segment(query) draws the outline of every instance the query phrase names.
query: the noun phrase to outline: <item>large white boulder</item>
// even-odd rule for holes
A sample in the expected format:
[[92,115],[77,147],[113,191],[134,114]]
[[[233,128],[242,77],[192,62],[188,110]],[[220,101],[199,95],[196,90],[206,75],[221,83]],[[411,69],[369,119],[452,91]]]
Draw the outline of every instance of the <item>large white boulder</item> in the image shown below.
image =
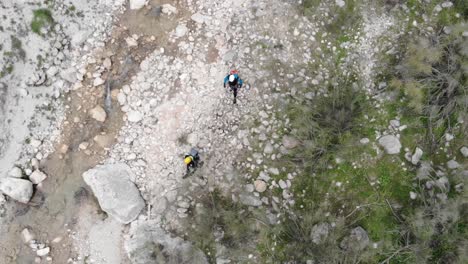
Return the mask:
[[136,219],[145,205],[144,201],[141,196],[138,189],[130,179],[133,178],[133,173],[126,164],[121,163],[119,164],[115,164],[99,165],[83,173],[83,179],[91,188],[101,207],[105,212],[112,216],[120,222],[126,224],[131,222]]
[[380,137],[378,140],[379,144],[384,148],[387,154],[399,154],[402,146],[399,140],[396,136],[392,135],[387,135]]
[[157,223],[149,221],[136,221],[131,224],[128,238],[125,242],[125,249],[131,262],[134,264],[146,264],[150,263],[167,264],[171,263],[178,264],[203,264],[208,263],[206,257],[202,251],[191,244],[178,237],[174,237],[159,227]]
[[4,178],[0,179],[0,191],[4,194],[22,203],[28,203],[32,196],[33,192],[33,186],[31,182],[23,179],[15,178],[7,177],[9,178]]

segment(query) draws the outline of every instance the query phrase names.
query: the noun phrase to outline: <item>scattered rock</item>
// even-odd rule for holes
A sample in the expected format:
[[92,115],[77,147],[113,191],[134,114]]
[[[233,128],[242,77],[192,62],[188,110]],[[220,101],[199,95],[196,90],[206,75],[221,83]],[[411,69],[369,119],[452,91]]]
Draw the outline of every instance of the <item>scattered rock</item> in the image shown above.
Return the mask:
[[454,135],[450,134],[451,133],[446,133],[445,136],[446,141],[449,142],[453,140],[454,139]]
[[112,62],[110,58],[105,58],[103,62],[103,66],[107,69],[109,70],[110,68],[111,70]]
[[345,2],[344,0],[335,0],[336,5],[340,7],[344,7],[346,3]]
[[250,184],[246,184],[248,185],[245,185],[245,190],[248,192],[253,192],[255,190],[254,185]]
[[243,204],[245,205],[257,207],[262,205],[262,201],[258,198],[257,197],[245,194],[241,194],[240,196],[239,194],[239,201]]
[[124,105],[126,102],[126,95],[121,91],[120,91],[117,96],[117,99],[120,105]]
[[268,144],[267,142],[264,149],[264,153],[267,154],[272,154],[274,149],[273,148],[272,143],[271,145],[268,141]]
[[33,193],[33,186],[31,182],[27,180],[15,178],[2,178],[0,181],[0,191],[4,194],[19,202],[24,203],[28,203]]
[[78,47],[79,46],[85,42],[91,34],[91,32],[89,31],[83,30],[75,33],[72,35],[70,43],[71,41],[72,46]]
[[49,254],[50,250],[50,248],[49,247],[45,247],[45,248],[40,249],[36,251],[37,256],[44,257],[42,256],[47,256]]
[[79,144],[79,149],[82,150],[86,150],[89,146],[90,145],[89,142],[83,142]]
[[107,148],[111,146],[114,141],[114,139],[111,135],[107,134],[103,135],[97,135],[93,138],[94,142],[96,142],[99,146],[103,148]]
[[460,152],[466,159],[468,156],[468,147],[464,147],[466,146],[462,147],[460,150]]
[[38,184],[45,180],[47,177],[47,175],[41,171],[39,170],[35,170],[29,177],[30,181],[34,184]]
[[419,162],[423,154],[423,151],[418,147],[417,147],[414,153],[411,158],[411,161],[413,165],[417,165]]
[[357,227],[351,230],[351,235],[342,240],[340,244],[340,246],[344,249],[364,250],[369,244],[370,240],[366,231],[361,227]]
[[292,149],[298,146],[299,145],[299,141],[292,137],[287,135],[283,137],[282,142],[283,146],[287,149]]
[[134,160],[138,157],[137,156],[135,153],[131,153],[126,156],[126,160]]
[[146,4],[146,0],[130,0],[130,9],[135,10],[137,10],[143,8]]
[[38,148],[42,143],[40,140],[33,138],[30,140],[30,145],[34,147],[34,148]]
[[89,113],[91,117],[100,122],[104,122],[106,119],[107,115],[105,111],[101,106],[97,105],[97,106],[90,110]]
[[169,4],[164,4],[163,3],[161,12],[164,14],[170,15],[173,14],[177,14],[177,10],[176,7],[173,6]]
[[65,144],[62,144],[59,148],[59,152],[63,154],[67,153],[69,148],[69,146]]
[[450,169],[456,169],[460,167],[460,165],[457,161],[453,160],[451,160],[447,162],[447,167]]
[[39,170],[39,160],[35,158],[32,158],[31,160],[31,164],[32,168],[37,170],[38,168]]
[[385,151],[389,154],[396,154],[400,153],[401,147],[402,147],[400,142],[398,138],[396,136],[390,135],[386,135],[381,137],[380,137],[378,141],[381,146],[384,147]]
[[327,223],[321,223],[313,226],[312,229],[310,236],[311,236],[312,240],[313,243],[318,244],[322,243],[328,236],[331,226]]
[[269,175],[265,172],[263,171],[262,170],[259,174],[259,175],[258,179],[262,180],[266,182],[268,182],[270,179]]
[[444,8],[449,8],[453,6],[453,3],[449,1],[445,1],[447,2],[444,2],[440,5]]
[[34,239],[34,235],[29,231],[30,230],[26,228],[22,230],[21,235],[23,243],[27,244],[28,243]]
[[203,252],[191,244],[178,237],[172,236],[161,228],[159,227],[157,223],[149,221],[137,221],[132,223],[129,232],[129,236],[125,243],[125,249],[129,258],[133,264],[139,264],[155,263],[164,264],[177,263],[184,264],[190,264],[194,263],[201,264],[207,264],[208,262]]
[[277,168],[272,167],[268,169],[269,172],[274,175],[279,175],[280,173],[279,169]]
[[23,171],[20,169],[22,168],[14,167],[8,172],[8,175],[9,177],[20,178],[23,176]]
[[371,141],[367,138],[362,138],[360,141],[361,144],[367,144]]
[[183,37],[188,32],[188,28],[183,24],[180,24],[176,27],[175,32],[176,37]]
[[199,141],[199,137],[198,134],[194,133],[189,133],[191,134],[187,135],[187,143],[193,146],[197,145],[198,141]]
[[125,164],[121,163],[122,164],[115,164],[99,165],[94,168],[83,173],[83,179],[91,188],[99,203],[102,209],[110,215],[114,217],[119,221],[126,224],[136,219],[145,205],[143,200],[139,193],[138,189],[130,179],[135,177],[129,167]]
[[188,209],[190,206],[190,204],[186,201],[180,201],[178,204],[179,207],[182,208]]
[[287,189],[288,187],[287,183],[283,180],[281,178],[278,183],[281,189]]
[[99,86],[105,83],[105,80],[104,80],[99,77],[98,76],[95,80],[94,78],[93,85],[95,87]]
[[204,16],[199,13],[196,13],[192,15],[191,18],[194,21],[199,24],[203,24],[204,23],[206,18],[204,17],[206,16]]
[[415,200],[417,198],[417,194],[411,191],[410,194],[410,199]]
[[132,37],[129,37],[125,39],[126,42],[128,47],[131,47],[138,46],[138,43],[136,39]]
[[266,182],[262,180],[255,180],[254,184],[255,188],[256,191],[260,193],[264,192],[266,190],[267,186]]
[[127,114],[127,118],[129,122],[131,122],[135,123],[141,121],[143,118],[143,114],[137,111],[131,111]]
[[390,126],[396,129],[398,129],[400,125],[400,121],[398,120],[390,120]]
[[55,244],[60,243],[63,239],[63,237],[59,236],[57,237],[55,237],[51,242]]

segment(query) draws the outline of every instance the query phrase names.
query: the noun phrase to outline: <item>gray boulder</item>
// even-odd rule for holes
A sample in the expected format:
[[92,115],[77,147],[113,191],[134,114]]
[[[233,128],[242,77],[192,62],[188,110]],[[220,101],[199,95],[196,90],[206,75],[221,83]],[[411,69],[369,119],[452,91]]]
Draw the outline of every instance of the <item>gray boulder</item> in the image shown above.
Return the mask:
[[340,245],[343,249],[350,250],[362,250],[366,248],[369,244],[370,240],[367,233],[362,227],[359,226],[353,229],[352,229],[350,234],[348,237],[344,238],[340,244]]
[[208,263],[206,257],[202,251],[191,244],[178,237],[173,237],[168,233],[158,226],[157,222],[147,221],[136,221],[131,224],[129,235],[125,243],[125,249],[129,258],[133,264],[150,264],[154,263],[163,264],[203,264]]
[[381,137],[380,137],[378,141],[380,145],[384,148],[387,154],[399,154],[402,146],[399,140],[396,136],[392,135],[386,135]]
[[415,151],[411,158],[411,161],[413,165],[417,165],[419,162],[423,154],[423,152],[418,146],[415,150]]
[[133,173],[126,164],[120,163],[122,164],[115,164],[99,165],[83,173],[83,179],[91,188],[99,203],[102,209],[122,223],[126,224],[136,219],[145,205],[144,201],[141,196],[138,189],[130,179],[133,178]]
[[460,167],[460,165],[457,161],[453,160],[451,160],[447,162],[447,166],[448,168],[454,170],[452,169],[456,169]]
[[292,137],[287,135],[282,138],[282,142],[283,146],[287,149],[292,149],[298,146],[299,145],[299,141]]
[[248,206],[252,206],[257,207],[262,205],[262,201],[258,198],[254,196],[247,194],[240,194],[239,197],[239,201],[243,204]]
[[4,194],[19,202],[24,203],[28,203],[32,196],[33,192],[33,186],[31,182],[23,179],[15,178],[7,177],[9,178],[4,178],[0,179],[0,191]]
[[468,157],[468,147],[464,146],[460,149],[460,152],[465,158]]
[[321,243],[327,238],[331,227],[330,224],[326,223],[319,223],[321,224],[317,224],[312,227],[311,235],[312,241],[315,244],[319,244]]

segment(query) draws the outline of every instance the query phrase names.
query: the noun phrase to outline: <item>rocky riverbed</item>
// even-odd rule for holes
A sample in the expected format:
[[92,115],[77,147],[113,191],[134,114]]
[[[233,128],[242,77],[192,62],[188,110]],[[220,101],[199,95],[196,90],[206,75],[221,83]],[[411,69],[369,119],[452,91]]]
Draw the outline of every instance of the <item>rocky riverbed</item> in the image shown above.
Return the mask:
[[[216,207],[215,194],[229,199],[223,205],[234,203],[239,215],[245,214],[257,221],[249,227],[258,235],[261,225],[278,225],[283,214],[296,206],[298,195],[293,193],[295,177],[305,172],[300,168],[279,161],[294,154],[300,146],[314,143],[300,141],[287,113],[289,105],[299,98],[327,98],[338,80],[332,78],[336,71],[347,78],[357,73],[362,82],[352,88],[363,92],[367,99],[379,102],[375,111],[385,112],[380,106],[388,99],[376,91],[387,86],[386,82],[375,82],[379,56],[395,54],[393,46],[401,36],[398,28],[393,35],[384,35],[399,26],[394,13],[370,6],[359,10],[360,22],[353,32],[334,43],[328,33],[334,22],[334,15],[343,12],[355,1],[331,1],[317,5],[317,15],[305,16],[303,1],[192,0],[47,1],[43,2],[6,0],[0,3],[0,15],[9,18],[1,20],[0,97],[0,263],[259,263],[261,255],[255,250],[258,237],[250,241],[241,249],[226,246],[227,224],[214,212],[216,222],[208,233],[214,237],[215,246],[189,240],[199,216]],[[423,167],[423,149],[406,147],[399,137],[408,126],[397,116],[392,116],[388,128],[361,139],[358,144],[376,150],[376,157],[403,155],[410,164]],[[364,227],[356,226],[340,238],[342,250],[368,248],[372,241]],[[223,86],[223,77],[235,67],[245,82],[239,92],[237,104],[232,104],[232,96]],[[199,150],[202,162],[195,173],[185,178],[186,169],[182,159],[191,148]],[[318,245],[325,240],[336,224],[314,223],[310,236],[311,242]],[[463,166],[451,158],[446,165],[451,171]],[[468,152],[465,146],[460,151],[466,159]],[[414,200],[418,195],[411,191],[409,198]],[[340,188],[344,182],[336,181],[335,187]],[[451,134],[446,134],[446,141],[451,142]],[[263,218],[254,214],[260,211]]]

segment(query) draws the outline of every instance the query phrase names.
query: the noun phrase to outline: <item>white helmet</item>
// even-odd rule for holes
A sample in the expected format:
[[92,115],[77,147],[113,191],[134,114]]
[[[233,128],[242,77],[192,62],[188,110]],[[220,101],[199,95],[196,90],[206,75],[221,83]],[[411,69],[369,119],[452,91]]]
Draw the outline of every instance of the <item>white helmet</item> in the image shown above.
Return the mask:
[[229,82],[234,82],[235,78],[235,76],[234,75],[230,75],[229,78]]

